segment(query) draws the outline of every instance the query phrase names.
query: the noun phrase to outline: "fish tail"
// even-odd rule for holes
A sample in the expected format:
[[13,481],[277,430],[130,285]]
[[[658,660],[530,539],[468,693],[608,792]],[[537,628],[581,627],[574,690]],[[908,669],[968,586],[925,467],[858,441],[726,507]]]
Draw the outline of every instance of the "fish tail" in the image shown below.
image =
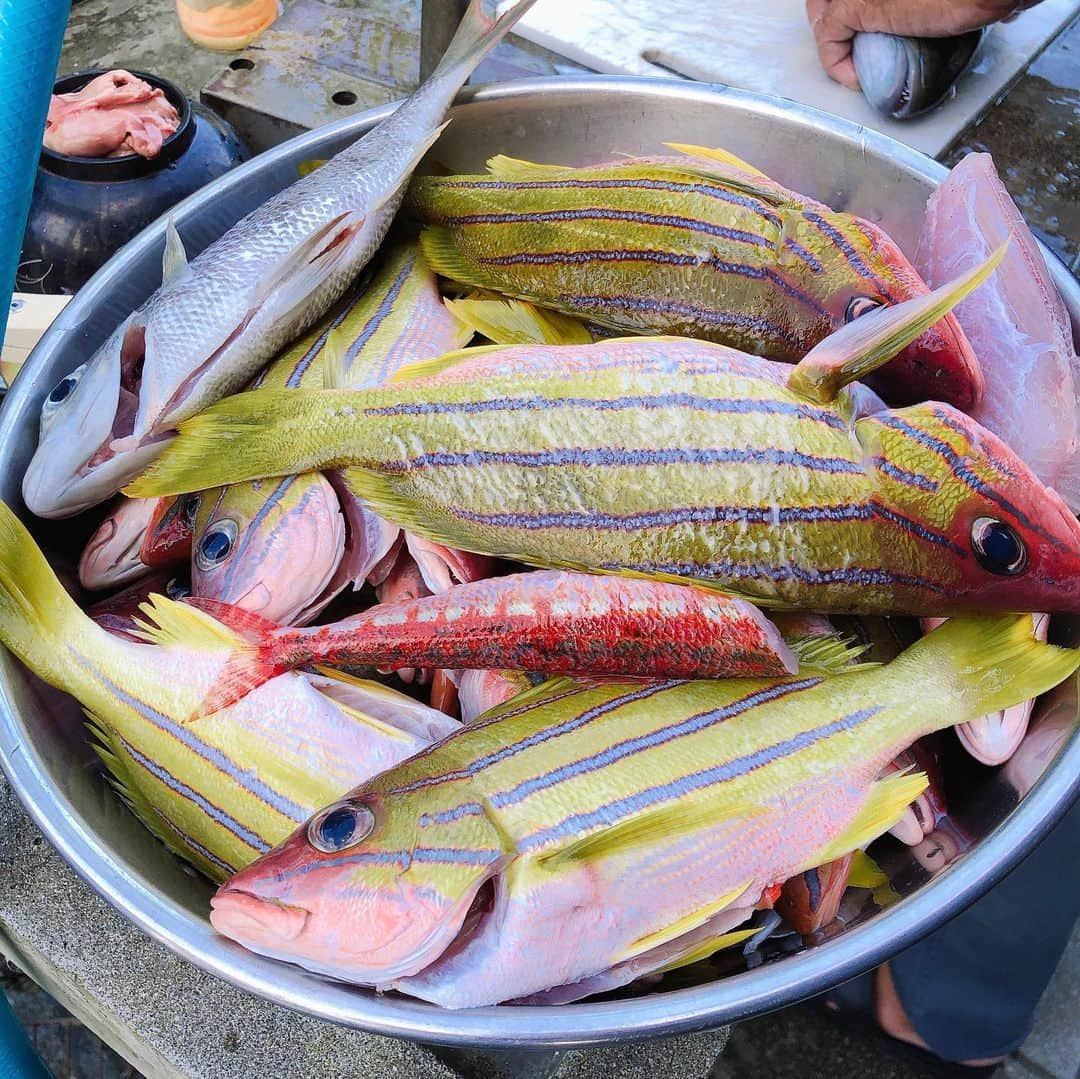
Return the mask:
[[42,679],[61,688],[67,688],[72,683],[71,666],[64,658],[69,646],[78,642],[80,652],[85,651],[89,640],[106,648],[111,638],[82,612],[61,584],[27,529],[8,505],[0,501],[0,641]]
[[904,652],[894,663],[911,663],[921,669],[925,663],[943,662],[961,708],[938,708],[936,729],[1006,708],[1047,691],[1062,682],[1080,668],[1080,649],[1062,648],[1041,641],[1035,636],[1031,614],[953,617]]
[[289,475],[335,467],[322,451],[312,454],[307,448],[313,424],[324,430],[324,419],[333,426],[336,415],[348,419],[348,406],[337,407],[338,402],[353,395],[342,391],[285,390],[256,390],[224,399],[178,425],[180,434],[170,442],[160,457],[126,489],[130,493],[178,494],[230,485],[271,476]]
[[[281,628],[278,623],[234,605],[210,599],[192,597],[179,606],[186,616],[189,609],[200,612],[200,617],[208,616],[223,628],[222,640],[231,650],[231,655],[192,716],[192,720],[209,716],[237,702],[250,692],[289,669],[289,665],[282,665],[276,657],[277,651],[273,646],[273,634]],[[182,628],[179,637],[187,636]]]
[[496,18],[489,17],[484,10],[484,0],[471,0],[450,44],[432,76],[432,81],[444,79],[458,85],[462,84],[480,62],[531,7],[536,0],[520,0]]

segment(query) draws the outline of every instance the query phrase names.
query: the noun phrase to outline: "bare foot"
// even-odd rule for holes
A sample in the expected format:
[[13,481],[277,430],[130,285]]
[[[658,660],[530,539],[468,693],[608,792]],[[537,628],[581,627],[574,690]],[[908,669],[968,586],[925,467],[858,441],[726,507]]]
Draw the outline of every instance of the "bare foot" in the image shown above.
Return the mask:
[[[877,1021],[882,1029],[893,1038],[933,1053],[929,1045],[922,1039],[912,1025],[904,1009],[897,992],[887,964],[883,964],[875,971],[875,1009]],[[966,1060],[958,1063],[972,1067],[989,1066],[1000,1063],[1006,1057],[1000,1057]]]

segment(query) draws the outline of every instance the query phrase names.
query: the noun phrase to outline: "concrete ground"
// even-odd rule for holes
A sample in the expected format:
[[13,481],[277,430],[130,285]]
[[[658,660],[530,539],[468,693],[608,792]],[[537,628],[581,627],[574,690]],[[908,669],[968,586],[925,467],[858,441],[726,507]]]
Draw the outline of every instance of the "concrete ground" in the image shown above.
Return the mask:
[[[966,133],[946,160],[950,164],[969,150],[990,150],[1006,183],[1033,228],[1076,272],[1080,271],[1080,21],[1064,32],[982,122]],[[736,1027],[712,1079],[814,1079],[818,1077],[875,1075],[878,1079],[919,1079],[928,1074],[926,1067],[883,1039],[849,1032],[807,1006],[760,1018]],[[220,58],[190,47],[175,30],[171,0],[86,0],[73,8],[72,29],[61,65],[64,72],[100,63],[125,63],[173,76],[192,94],[223,66]],[[125,1079],[139,1074],[27,979],[12,970],[0,970],[0,982],[56,1079]],[[1003,1067],[1006,1079],[1077,1079],[1080,1074],[1080,933],[1078,929],[1042,1002],[1033,1034]],[[138,34],[132,30],[132,19],[145,23]],[[529,65],[541,69],[544,61],[533,59]],[[680,1075],[679,1067],[671,1068],[672,1079]]]

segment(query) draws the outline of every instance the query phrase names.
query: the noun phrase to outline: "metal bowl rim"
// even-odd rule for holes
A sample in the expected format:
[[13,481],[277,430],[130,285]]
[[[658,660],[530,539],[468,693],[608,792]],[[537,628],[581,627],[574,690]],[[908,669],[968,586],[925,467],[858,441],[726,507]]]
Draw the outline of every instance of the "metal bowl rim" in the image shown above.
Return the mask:
[[[544,1007],[508,1006],[451,1011],[410,998],[383,995],[318,979],[295,967],[258,957],[214,934],[205,918],[200,925],[187,909],[111,861],[108,850],[68,807],[67,799],[47,775],[33,746],[20,746],[20,729],[4,678],[0,677],[0,765],[34,821],[72,868],[107,901],[150,936],[205,971],[265,999],[320,1018],[380,1034],[439,1044],[499,1048],[585,1045],[632,1041],[704,1030],[795,1003],[866,971],[938,927],[1006,875],[1047,833],[1080,794],[1080,739],[1075,732],[1042,778],[1005,820],[957,863],[882,914],[820,946],[763,967],[692,988],[616,1001]],[[591,76],[528,79],[462,91],[458,105],[587,92],[599,85],[632,98],[642,93],[688,101],[721,97],[758,116],[780,118],[856,141],[935,183],[948,173],[942,165],[885,135],[809,107],[745,91],[678,80]],[[394,102],[299,136],[230,171],[176,206],[172,216],[180,222],[187,208],[244,181],[247,170],[291,157],[333,136],[366,129],[393,111]],[[73,332],[106,290],[119,265],[159,240],[165,224],[160,219],[133,239],[89,281],[43,337],[35,353],[43,356],[59,335]],[[0,415],[0,445],[14,435],[14,416],[38,389],[30,377],[17,380]],[[1080,309],[1080,289],[1050,252],[1055,276],[1075,320]]]

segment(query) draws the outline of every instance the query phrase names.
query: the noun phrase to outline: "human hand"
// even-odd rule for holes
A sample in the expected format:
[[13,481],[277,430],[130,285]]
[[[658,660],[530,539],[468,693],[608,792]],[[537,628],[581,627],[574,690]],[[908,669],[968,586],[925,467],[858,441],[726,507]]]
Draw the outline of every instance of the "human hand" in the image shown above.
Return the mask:
[[833,79],[852,89],[860,89],[852,58],[852,41],[857,32],[882,32],[915,37],[944,37],[955,36],[999,21],[1035,4],[1040,0],[806,0],[807,14],[815,37],[819,57],[826,72]]

